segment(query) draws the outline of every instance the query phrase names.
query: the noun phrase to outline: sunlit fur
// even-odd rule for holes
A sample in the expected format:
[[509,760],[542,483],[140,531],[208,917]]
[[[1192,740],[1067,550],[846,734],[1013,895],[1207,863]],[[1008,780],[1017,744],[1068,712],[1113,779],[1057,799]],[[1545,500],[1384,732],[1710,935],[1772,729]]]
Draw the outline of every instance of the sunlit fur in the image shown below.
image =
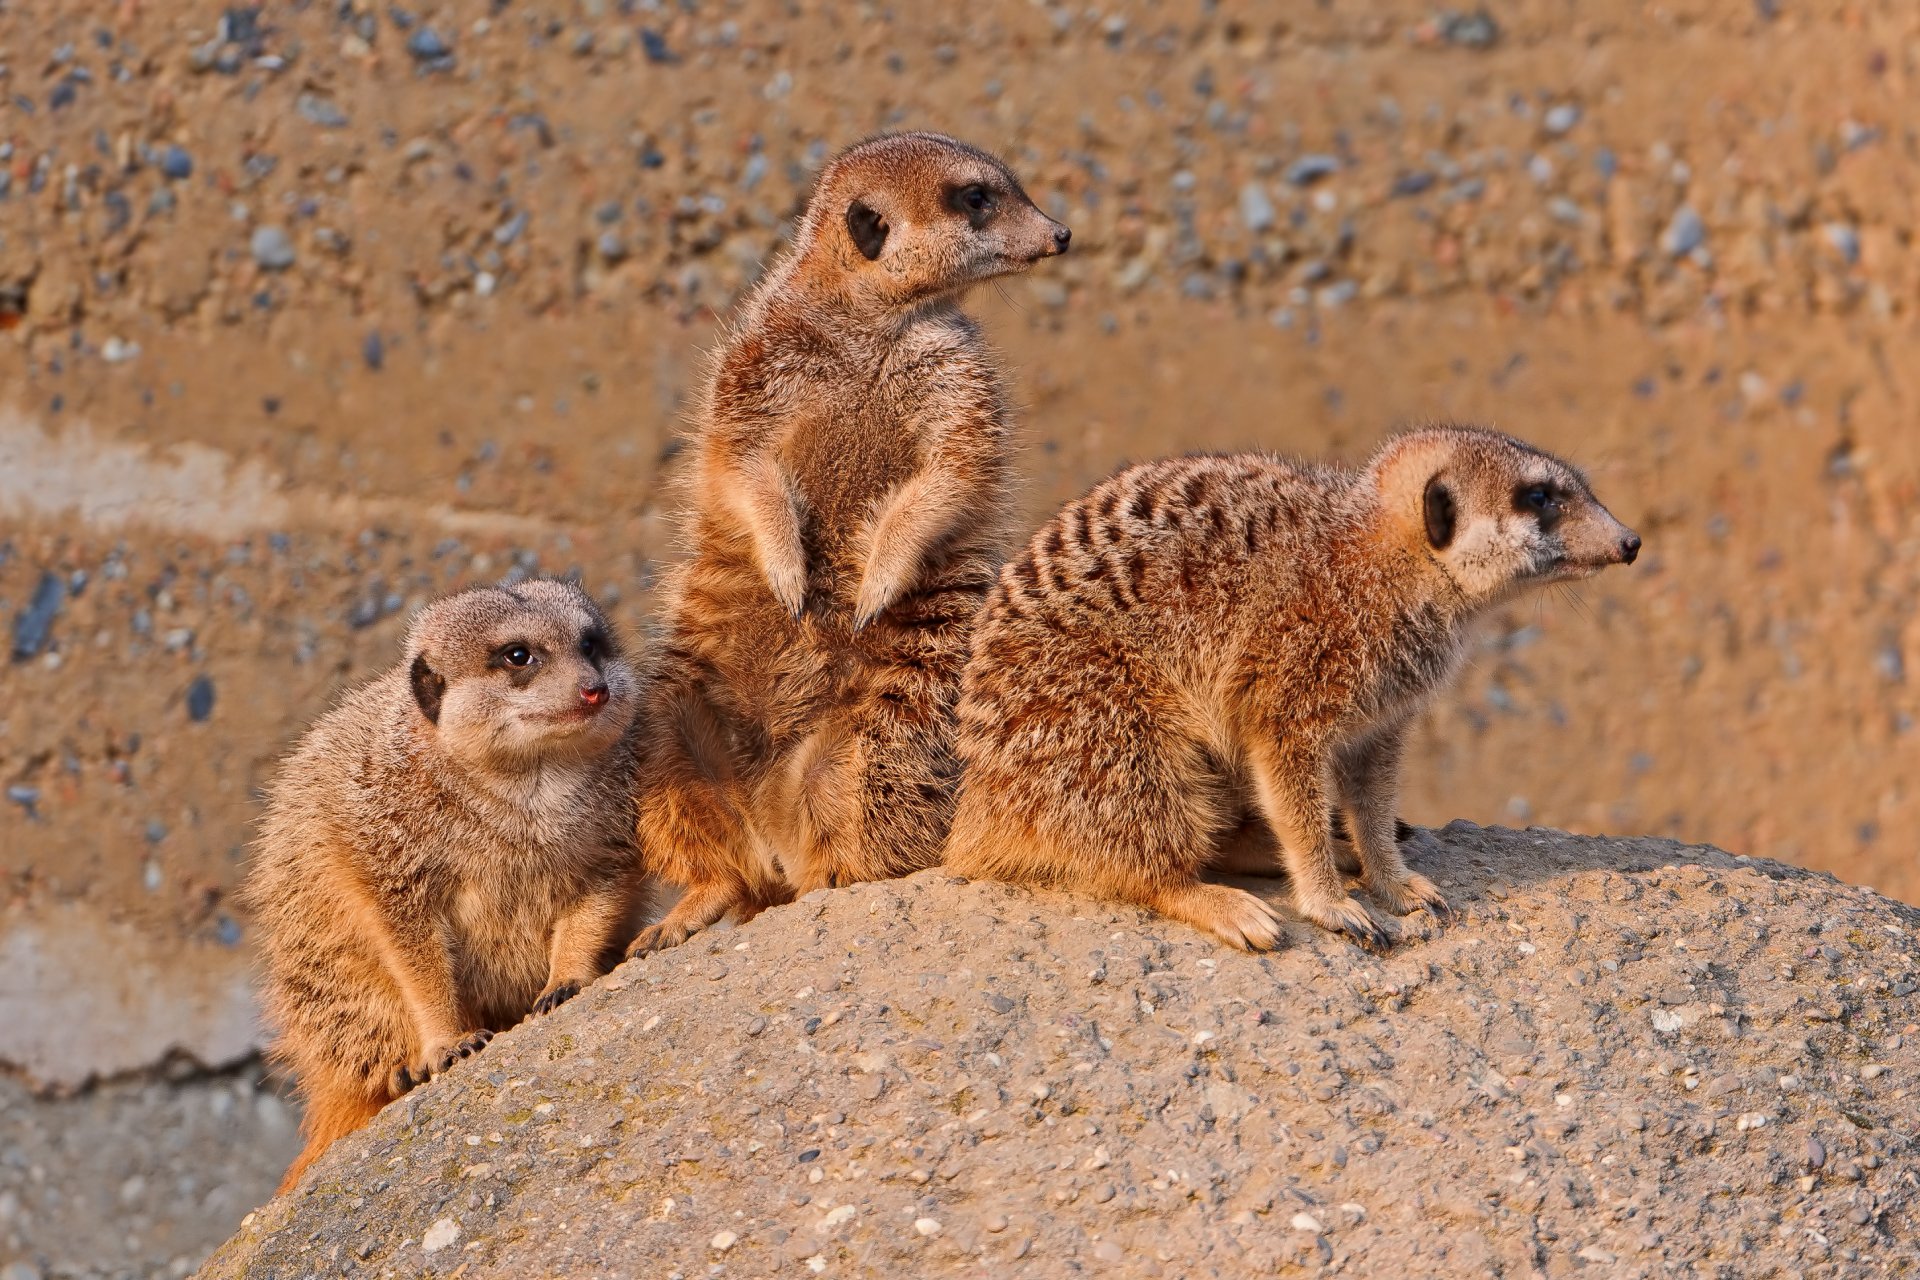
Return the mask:
[[[985,153],[936,134],[897,134],[859,143],[826,166],[789,250],[747,300],[717,354],[697,413],[687,561],[665,589],[666,638],[644,717],[653,727],[637,782],[637,830],[648,867],[687,889],[671,913],[634,942],[635,953],[677,943],[732,911],[741,917],[810,889],[902,874],[937,862],[950,817],[954,776],[953,710],[970,627],[1004,552],[1010,411],[994,359],[957,299],[966,286],[1017,270],[1065,248],[1065,231],[1031,204],[1010,171]],[[955,191],[973,185],[989,192],[995,205],[980,225],[954,207]],[[870,260],[848,225],[859,209],[885,236]]]
[[[643,887],[625,804],[635,757],[632,726],[641,691],[601,612],[579,588],[563,582],[534,581],[462,593],[423,608],[412,625],[402,664],[349,694],[305,735],[272,784],[245,895],[259,929],[265,1012],[274,1033],[272,1055],[293,1074],[305,1101],[307,1145],[282,1184],[286,1190],[332,1141],[365,1123],[383,1104],[538,1008],[549,1008],[598,976],[635,932]],[[501,650],[522,644],[535,660],[521,671],[504,665]],[[606,638],[591,657],[580,652],[587,636]]]
[[[1246,868],[1244,824],[1251,816],[1272,835],[1304,916],[1377,945],[1387,934],[1344,889],[1329,832],[1336,809],[1344,818],[1372,895],[1391,913],[1444,905],[1435,886],[1406,868],[1395,839],[1395,801],[1405,725],[1457,671],[1473,619],[1528,586],[1581,577],[1635,557],[1640,542],[1605,510],[1573,467],[1504,435],[1465,428],[1434,428],[1393,438],[1360,470],[1292,463],[1264,455],[1189,457],[1129,467],[1066,506],[1003,571],[975,631],[959,711],[965,773],[946,861],[961,874],[1064,886],[1146,905],[1248,949],[1270,948],[1282,937],[1278,918],[1254,895],[1200,879],[1208,868]],[[1429,534],[1428,493],[1444,487],[1453,517],[1444,546]],[[1519,493],[1531,485],[1550,485],[1557,505],[1548,518],[1515,509]]]

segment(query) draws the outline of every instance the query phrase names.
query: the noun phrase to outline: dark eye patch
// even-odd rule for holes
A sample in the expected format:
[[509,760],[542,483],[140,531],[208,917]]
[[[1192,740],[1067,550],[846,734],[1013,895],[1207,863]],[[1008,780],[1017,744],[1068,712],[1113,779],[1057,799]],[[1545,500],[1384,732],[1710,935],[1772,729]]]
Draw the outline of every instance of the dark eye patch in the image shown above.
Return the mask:
[[1551,528],[1562,516],[1565,491],[1550,483],[1522,484],[1515,491],[1513,499],[1515,510],[1523,514],[1533,514],[1544,528]]
[[579,651],[582,657],[593,661],[604,655],[607,649],[607,640],[605,634],[597,628],[591,628],[583,634],[579,643]]
[[971,226],[977,229],[985,224],[997,210],[998,198],[993,190],[985,185],[976,183],[948,188],[946,199],[947,206],[953,211],[967,218]]

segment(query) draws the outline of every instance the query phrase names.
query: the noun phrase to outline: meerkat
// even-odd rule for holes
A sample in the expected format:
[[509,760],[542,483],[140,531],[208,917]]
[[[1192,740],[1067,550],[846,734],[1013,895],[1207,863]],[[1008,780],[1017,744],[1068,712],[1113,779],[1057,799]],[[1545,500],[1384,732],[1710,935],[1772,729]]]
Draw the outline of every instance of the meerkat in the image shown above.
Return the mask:
[[665,635],[644,715],[654,727],[637,778],[637,833],[647,867],[686,890],[666,917],[634,940],[632,954],[675,945],[732,912],[736,919],[817,888],[890,877],[938,863],[956,782],[953,712],[971,624],[1005,552],[1010,412],[995,360],[958,298],[971,285],[1020,271],[1067,248],[1071,232],[1035,207],[1011,171],[992,156],[941,134],[907,133],[874,137],[841,153],[822,171],[789,250],[751,294],[718,351],[697,413],[688,559],[665,590]]
[[1396,841],[1395,799],[1406,724],[1457,672],[1474,619],[1528,588],[1579,579],[1636,558],[1642,541],[1601,506],[1581,472],[1547,453],[1493,431],[1448,426],[1393,437],[1356,471],[1253,454],[1164,460],[1126,468],[1062,509],[1004,569],[975,629],[958,713],[964,773],[945,862],[959,874],[1072,888],[1148,907],[1248,950],[1271,949],[1283,936],[1278,916],[1254,894],[1200,878],[1228,860],[1244,814],[1256,815],[1277,839],[1299,912],[1318,925],[1379,947],[1389,936],[1346,890],[1335,861],[1333,816],[1339,812],[1369,892],[1391,914],[1446,907],[1436,886],[1407,868]]
[[598,606],[580,588],[564,581],[535,580],[465,592],[430,604],[413,618],[402,664],[348,694],[305,735],[273,782],[244,896],[261,930],[264,1011],[275,1032],[271,1055],[293,1075],[305,1102],[305,1147],[285,1176],[284,1192],[332,1142],[366,1123],[384,1104],[485,1046],[495,1033],[560,1004],[604,972],[634,932],[643,889],[628,813],[639,683]]

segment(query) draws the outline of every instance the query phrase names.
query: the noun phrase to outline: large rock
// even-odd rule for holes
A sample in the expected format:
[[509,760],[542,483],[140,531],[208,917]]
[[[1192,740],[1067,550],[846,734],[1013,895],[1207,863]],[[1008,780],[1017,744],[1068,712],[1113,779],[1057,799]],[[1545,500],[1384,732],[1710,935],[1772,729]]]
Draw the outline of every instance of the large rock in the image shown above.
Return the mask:
[[1914,1263],[1917,912],[1818,874],[1661,841],[1594,839],[1453,825],[1423,862],[1465,911],[1460,922],[1376,957],[1297,924],[1285,951],[1250,957],[1160,920],[1072,896],[953,881],[941,873],[822,894],[621,969],[554,1015],[499,1037],[481,1056],[398,1103],[320,1162],[299,1191],[254,1213],[202,1274],[268,1280],[327,1275],[505,1277],[1070,1274],[1233,1276],[1320,1268],[1366,1276],[1876,1275]]

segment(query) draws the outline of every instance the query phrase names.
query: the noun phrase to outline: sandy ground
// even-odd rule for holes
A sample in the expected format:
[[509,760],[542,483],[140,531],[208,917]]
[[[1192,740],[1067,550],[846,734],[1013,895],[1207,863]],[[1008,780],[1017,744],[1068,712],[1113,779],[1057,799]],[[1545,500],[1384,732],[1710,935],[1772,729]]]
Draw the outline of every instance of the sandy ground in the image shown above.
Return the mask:
[[[1649,544],[1634,570],[1499,617],[1462,688],[1427,719],[1408,769],[1407,815],[1666,834],[1816,867],[1920,901],[1914,720],[1920,709],[1920,434],[1913,430],[1916,144],[1909,119],[1920,15],[1907,3],[1520,1],[1449,13],[1427,3],[1049,6],[668,5],[649,0],[441,7],[97,1],[0,9],[0,646],[0,1004],[16,1029],[0,1060],[58,1089],[180,1052],[220,1067],[246,1058],[234,997],[249,925],[230,905],[261,783],[283,746],[346,685],[392,661],[406,611],[437,592],[506,574],[578,568],[637,634],[672,539],[673,432],[713,326],[775,247],[826,152],[878,127],[937,126],[1001,150],[1076,237],[1069,257],[974,299],[1025,401],[1022,504],[1031,521],[1124,459],[1190,448],[1268,448],[1356,457],[1394,423],[1444,417],[1491,422],[1570,454]],[[17,1097],[0,1114],[0,1149],[37,1118]]]
[[394,1105],[319,1161],[298,1191],[257,1212],[203,1273],[211,1280],[300,1275],[1001,1276],[1846,1276],[1911,1274],[1918,1268],[1913,1083],[1920,1066],[1915,911],[1822,877],[1680,845],[1461,825],[1421,862],[1466,912],[1461,924],[1376,957],[1296,923],[1290,947],[1262,958],[1228,950],[1188,929],[1067,896],[953,881],[938,871],[810,898],[633,964]]

